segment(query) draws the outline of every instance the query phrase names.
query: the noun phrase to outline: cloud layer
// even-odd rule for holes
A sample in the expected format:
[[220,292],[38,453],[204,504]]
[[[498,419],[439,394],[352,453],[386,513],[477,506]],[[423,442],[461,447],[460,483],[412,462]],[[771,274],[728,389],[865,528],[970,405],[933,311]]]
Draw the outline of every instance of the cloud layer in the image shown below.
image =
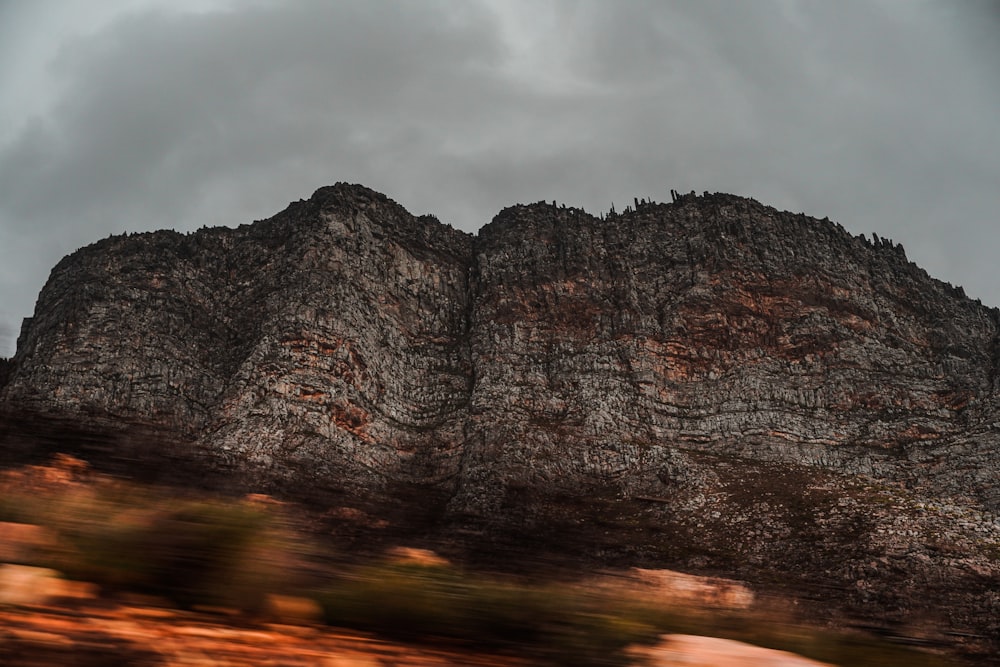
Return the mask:
[[[415,213],[433,212],[444,221],[472,232],[510,203],[555,199],[598,212],[638,196],[665,200],[670,189],[725,191],[748,195],[778,207],[834,218],[856,232],[874,232],[904,244],[912,260],[992,304],[1000,303],[993,258],[1000,201],[1000,52],[993,42],[1000,16],[994,3],[771,0],[758,2],[562,1],[232,3],[195,12],[159,0],[135,0],[130,9],[108,13],[87,33],[45,30],[65,5],[26,4],[9,9],[0,22],[21,50],[35,58],[30,81],[10,68],[0,69],[0,99],[9,131],[0,137],[0,325],[12,333],[28,313],[50,267],[67,252],[112,233],[169,227],[188,231],[204,225],[235,225],[268,216],[323,184],[357,181],[386,193]],[[0,328],[0,343],[11,354],[14,336]]]

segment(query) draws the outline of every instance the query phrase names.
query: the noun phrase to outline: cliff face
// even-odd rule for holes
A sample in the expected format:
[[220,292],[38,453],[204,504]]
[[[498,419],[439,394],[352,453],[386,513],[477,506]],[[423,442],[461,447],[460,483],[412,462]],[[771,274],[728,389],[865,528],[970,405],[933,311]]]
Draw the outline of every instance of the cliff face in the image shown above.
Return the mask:
[[415,219],[389,199],[362,188],[341,185],[318,190],[309,201],[294,203],[274,218],[237,229],[210,229],[187,235],[166,232],[111,238],[78,251],[57,265],[39,298],[35,317],[25,325],[3,401],[21,410],[143,422],[198,443],[210,464],[230,468],[260,480],[291,480],[296,484],[334,480],[374,491],[387,480],[439,481],[453,477],[471,371],[463,336],[466,326],[467,267],[472,238],[430,219]]
[[74,253],[56,266],[21,334],[0,395],[6,413],[76,421],[94,432],[128,422],[157,432],[163,447],[257,488],[335,492],[347,505],[396,500],[464,522],[501,524],[553,553],[573,548],[603,563],[614,559],[729,572],[755,581],[794,581],[799,588],[821,583],[817,599],[836,598],[839,609],[909,623],[919,617],[982,635],[995,656],[1000,577],[1000,487],[996,454],[1000,449],[1000,314],[919,270],[893,242],[852,236],[837,225],[727,195],[677,196],[671,204],[642,203],[605,219],[546,203],[507,208],[473,238],[427,217],[415,218],[386,197],[359,186],[339,185],[322,189],[270,219],[238,228],[112,237]]
[[361,187],[342,184],[320,190],[271,219],[235,229],[208,229],[186,235],[164,232],[110,238],[76,252],[55,267],[22,334],[2,397],[5,406],[33,412],[136,420],[194,441],[217,464],[265,480],[330,481],[371,491],[388,482],[430,484],[458,493],[453,506],[489,512],[510,485],[570,490],[588,486],[649,493],[668,483],[682,449],[908,480],[997,502],[996,475],[968,474],[987,459],[997,441],[998,314],[927,275],[890,242],[853,237],[834,223],[776,211],[751,200],[725,195],[682,195],[673,204],[642,203],[606,220],[546,203],[506,208],[474,238],[426,217],[416,219],[388,198]]
[[[934,480],[937,488],[998,500],[995,479],[953,473],[986,462],[997,441],[990,425],[996,417],[998,312],[966,299],[960,291],[928,277],[891,242],[853,237],[832,223],[780,212],[749,200],[725,195],[687,196],[672,204],[638,204],[637,209],[602,222],[578,210],[539,205],[514,207],[501,213],[475,240],[471,343],[475,376],[470,457],[485,476],[547,486],[600,482],[637,490],[656,490],[671,473],[663,468],[681,448],[918,481]],[[966,436],[973,431],[990,443],[969,448]]]

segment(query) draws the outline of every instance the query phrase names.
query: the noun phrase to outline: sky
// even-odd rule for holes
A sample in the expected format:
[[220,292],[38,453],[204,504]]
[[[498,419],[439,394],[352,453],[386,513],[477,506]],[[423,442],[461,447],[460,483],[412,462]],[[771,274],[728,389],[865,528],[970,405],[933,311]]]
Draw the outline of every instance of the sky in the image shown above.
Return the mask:
[[321,186],[343,181],[364,184],[398,201],[414,214],[433,213],[445,222],[472,233],[508,205],[553,199],[598,214],[641,197],[669,201],[669,190],[731,192],[769,205],[839,222],[854,233],[875,233],[903,244],[910,259],[989,305],[1000,305],[996,256],[1000,234],[1000,6],[998,0],[458,0],[363,1],[169,0],[0,0],[0,356],[13,355],[15,339],[52,267],[64,255],[111,234],[169,228],[187,232],[205,226],[234,226],[270,216]]

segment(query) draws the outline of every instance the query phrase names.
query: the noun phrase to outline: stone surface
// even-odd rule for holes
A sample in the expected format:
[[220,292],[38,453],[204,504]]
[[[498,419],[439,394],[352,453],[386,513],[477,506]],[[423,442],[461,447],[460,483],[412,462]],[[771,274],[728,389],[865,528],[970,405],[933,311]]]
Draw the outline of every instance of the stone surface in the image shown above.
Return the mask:
[[930,278],[889,241],[855,238],[833,223],[786,213],[731,195],[680,196],[673,204],[646,203],[602,221],[578,209],[542,203],[505,209],[474,238],[427,217],[415,218],[386,197],[356,185],[326,187],[269,220],[234,229],[206,229],[187,235],[169,232],[113,237],[70,255],[54,269],[31,320],[26,321],[2,396],[6,407],[62,415],[92,415],[143,421],[196,441],[204,455],[223,467],[263,479],[321,484],[330,479],[369,492],[388,483],[410,482],[456,492],[455,509],[490,513],[513,485],[574,491],[587,484],[649,494],[683,481],[690,452],[710,452],[925,483],[998,505],[997,477],[986,470],[1000,431],[997,403],[998,311],[966,299],[960,290]]
[[267,598],[266,609],[267,616],[278,623],[293,625],[313,625],[322,622],[322,610],[317,602],[308,598],[286,595],[269,594]]
[[80,600],[91,599],[97,595],[97,587],[91,583],[64,580],[54,569],[6,563],[0,565],[0,605],[37,606],[47,604],[55,600],[74,599]]
[[833,667],[826,663],[822,663],[804,658],[791,653],[758,647],[742,642],[719,638],[688,635],[668,635],[663,637],[662,643],[654,647],[637,649],[632,652],[643,666],[652,667]]
[[748,609],[754,604],[754,593],[740,582],[714,577],[703,577],[670,570],[634,568],[625,574],[624,580],[616,582],[618,588],[629,591],[633,597],[645,597],[663,604],[670,604],[683,607],[716,607],[726,609]]
[[997,312],[970,301],[907,261],[899,246],[856,238],[831,223],[785,213],[728,195],[707,195],[665,205],[650,204],[602,223],[578,210],[539,205],[508,208],[480,232],[475,244],[471,344],[476,373],[468,441],[469,476],[480,483],[464,487],[478,502],[493,503],[510,483],[576,488],[583,482],[653,493],[683,478],[687,451],[704,451],[924,482],[997,503],[996,475],[966,475],[995,452]]
[[455,647],[438,649],[377,640],[362,634],[322,627],[296,627],[289,625],[228,625],[218,616],[170,610],[151,610],[129,606],[111,606],[104,604],[68,609],[53,608],[30,610],[0,606],[0,663],[7,667],[62,667],[68,665],[146,667],[153,665],[167,667],[258,667],[262,665],[280,665],[290,667],[442,667],[456,665],[475,667],[525,667],[536,663],[508,656],[501,656]]
[[838,225],[725,194],[677,195],[671,204],[645,202],[601,220],[579,209],[547,203],[508,207],[473,238],[427,216],[416,218],[388,198],[362,187],[338,183],[268,219],[238,228],[115,236],[82,249],[57,264],[22,330],[15,357],[0,366],[3,450],[21,455],[68,444],[89,459],[122,461],[237,479],[251,490],[316,498],[356,524],[461,526],[468,543],[494,549],[513,534],[530,548],[600,562],[726,574],[760,587],[792,586],[825,608],[902,632],[936,625],[976,651],[993,651],[1000,636],[1000,480],[996,455],[1000,441],[1000,312],[925,274],[890,240],[852,236]]

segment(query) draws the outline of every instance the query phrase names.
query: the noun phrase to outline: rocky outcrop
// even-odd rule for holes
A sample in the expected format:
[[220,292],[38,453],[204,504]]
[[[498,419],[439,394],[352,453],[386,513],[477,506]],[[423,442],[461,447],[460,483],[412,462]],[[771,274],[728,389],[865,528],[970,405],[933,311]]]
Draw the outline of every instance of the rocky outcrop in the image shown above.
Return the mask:
[[547,202],[505,209],[473,238],[427,216],[416,218],[384,196],[356,185],[327,186],[270,219],[238,228],[117,236],[80,250],[57,264],[22,332],[0,392],[7,413],[75,420],[93,430],[129,422],[156,431],[161,446],[256,487],[337,493],[349,505],[396,499],[466,522],[500,522],[549,545],[570,535],[599,558],[663,561],[690,569],[724,570],[758,582],[794,570],[862,609],[912,611],[917,592],[934,586],[958,626],[999,633],[974,620],[995,617],[1000,497],[996,453],[1000,447],[1000,312],[925,274],[890,240],[852,236],[836,223],[775,210],[752,200],[723,194],[676,195],[669,205],[643,201],[603,218]]
[[573,488],[586,482],[651,493],[683,473],[683,449],[719,453],[918,481],[934,480],[952,491],[998,500],[992,475],[968,476],[995,451],[997,311],[971,301],[907,261],[899,245],[853,237],[832,223],[776,211],[752,201],[726,195],[687,196],[672,204],[639,204],[637,209],[601,222],[581,211],[542,204],[506,209],[475,240],[471,342],[477,380],[472,393],[470,469],[496,481],[486,498],[512,483]]
[[151,423],[182,438],[198,440],[210,462],[262,481],[293,480],[293,484],[326,484],[331,480],[371,491],[390,480],[439,483],[455,476],[471,370],[464,334],[466,327],[467,268],[472,238],[430,219],[415,219],[395,203],[364,188],[341,185],[318,190],[309,201],[294,203],[273,219],[234,229],[206,229],[189,235],[167,232],[114,237],[78,251],[57,265],[40,296],[35,318],[26,322],[4,399],[6,405],[40,413],[75,414]]
[[186,235],[168,232],[112,237],[74,253],[56,266],[20,336],[17,354],[5,370],[4,405],[32,412],[142,421],[193,441],[215,464],[263,479],[318,483],[329,480],[370,491],[391,481],[436,486],[458,493],[453,508],[489,513],[512,486],[571,491],[590,486],[650,494],[683,480],[690,452],[706,452],[874,475],[1000,503],[990,458],[998,443],[998,312],[927,276],[891,241],[853,237],[835,223],[777,211],[751,200],[727,195],[676,195],[671,205],[645,202],[601,220],[578,209],[544,203],[505,209],[474,238],[427,217],[415,218],[389,199],[362,187],[339,184],[292,205],[273,218],[235,229],[205,229]]

